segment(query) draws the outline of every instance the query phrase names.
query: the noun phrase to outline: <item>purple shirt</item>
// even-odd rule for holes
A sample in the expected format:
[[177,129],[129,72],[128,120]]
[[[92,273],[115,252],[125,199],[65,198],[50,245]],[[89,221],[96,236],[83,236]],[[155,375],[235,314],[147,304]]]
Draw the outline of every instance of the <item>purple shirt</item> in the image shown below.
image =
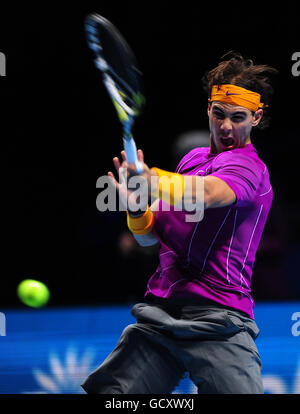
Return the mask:
[[250,318],[254,319],[253,309],[254,303],[251,293],[251,285],[252,273],[256,253],[273,199],[273,192],[266,165],[259,158],[256,150],[251,143],[244,147],[235,149],[217,154],[211,154],[208,147],[195,148],[182,158],[175,172],[186,175],[196,175],[203,176],[212,175],[218,177],[226,182],[236,194],[237,202],[226,207],[205,209],[203,220],[196,222],[185,222],[186,211],[162,211],[161,204],[156,214],[154,231],[160,243],[160,263],[156,271],[150,278],[145,296],[149,293],[159,297],[177,299],[185,299],[188,305],[189,300],[204,299],[245,312]]

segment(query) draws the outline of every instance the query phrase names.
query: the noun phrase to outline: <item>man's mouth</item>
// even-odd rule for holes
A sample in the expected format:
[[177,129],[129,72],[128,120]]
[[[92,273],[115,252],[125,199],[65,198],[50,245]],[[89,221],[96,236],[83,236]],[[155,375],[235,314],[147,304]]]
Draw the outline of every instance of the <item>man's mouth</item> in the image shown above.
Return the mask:
[[235,143],[234,139],[230,137],[220,137],[220,140],[222,144],[223,145],[228,148],[230,148],[234,147],[234,143]]

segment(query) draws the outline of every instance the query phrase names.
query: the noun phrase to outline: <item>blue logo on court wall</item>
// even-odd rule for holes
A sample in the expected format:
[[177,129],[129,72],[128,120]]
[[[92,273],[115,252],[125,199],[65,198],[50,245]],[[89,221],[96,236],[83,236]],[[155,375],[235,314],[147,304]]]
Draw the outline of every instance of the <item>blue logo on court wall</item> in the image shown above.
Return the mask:
[[[10,310],[5,311],[6,321],[6,336],[0,336],[0,393],[39,393],[72,394],[85,393],[80,385],[87,376],[98,367],[115,346],[123,329],[129,324],[135,321],[130,313],[131,306],[112,307],[32,310],[28,309],[14,311]],[[292,325],[299,322],[293,315],[300,311],[300,303],[280,304],[256,304],[255,311],[256,320],[261,332],[256,342],[264,366],[262,371],[265,393],[300,394],[300,336],[292,334],[297,331]],[[195,386],[186,376],[174,391],[175,394],[193,394],[198,392]]]

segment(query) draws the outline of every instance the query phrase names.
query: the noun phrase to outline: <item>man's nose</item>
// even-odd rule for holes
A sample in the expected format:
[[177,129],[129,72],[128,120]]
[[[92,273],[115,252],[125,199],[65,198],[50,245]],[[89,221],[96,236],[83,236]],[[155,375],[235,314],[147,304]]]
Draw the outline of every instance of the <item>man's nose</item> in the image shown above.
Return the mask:
[[225,117],[221,125],[221,130],[226,133],[227,133],[231,132],[232,128],[232,124],[230,118],[227,117],[226,119]]

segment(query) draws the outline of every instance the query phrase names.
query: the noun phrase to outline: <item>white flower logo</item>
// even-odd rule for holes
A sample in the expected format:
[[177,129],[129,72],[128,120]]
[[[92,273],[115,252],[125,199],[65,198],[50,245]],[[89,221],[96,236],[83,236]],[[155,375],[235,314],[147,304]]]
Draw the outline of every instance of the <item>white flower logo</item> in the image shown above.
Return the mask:
[[74,347],[69,347],[66,352],[64,363],[60,360],[56,353],[52,352],[49,355],[49,373],[45,373],[38,369],[33,369],[33,374],[37,382],[42,389],[38,391],[30,392],[28,393],[39,393],[62,394],[85,393],[81,386],[83,381],[94,369],[91,365],[95,354],[94,350],[90,348],[86,349],[79,361],[78,357],[78,353]]

